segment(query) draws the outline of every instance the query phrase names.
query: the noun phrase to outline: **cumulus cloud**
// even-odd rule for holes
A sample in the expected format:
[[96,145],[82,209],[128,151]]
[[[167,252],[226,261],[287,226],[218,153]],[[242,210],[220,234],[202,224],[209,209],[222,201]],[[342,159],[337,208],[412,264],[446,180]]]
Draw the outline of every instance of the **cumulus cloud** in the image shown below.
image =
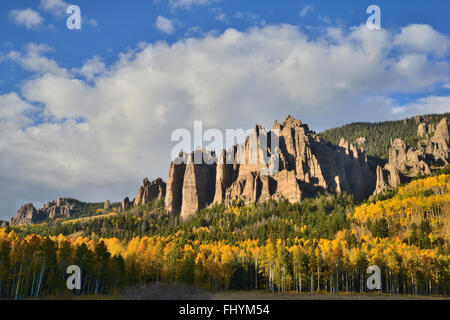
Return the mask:
[[16,93],[8,93],[10,94],[0,95],[0,123],[2,126],[8,123],[15,126],[16,128],[20,128],[22,125],[26,125],[31,123],[31,119],[23,114],[27,111],[33,109],[33,106],[28,103],[24,102]]
[[400,48],[406,51],[414,50],[416,52],[434,54],[440,56],[444,56],[448,54],[450,49],[450,41],[448,37],[438,32],[428,25],[418,24],[413,24],[405,27],[401,29],[401,33],[397,35],[394,41]]
[[42,16],[37,12],[29,8],[25,9],[15,9],[10,11],[9,16],[12,21],[18,25],[22,25],[26,27],[28,29],[35,29],[39,28],[42,24],[44,20]]
[[419,114],[442,113],[450,112],[450,96],[431,96],[427,97],[421,98],[416,102],[399,107],[395,107],[391,110],[395,114],[401,115],[402,117],[406,117]]
[[162,32],[166,33],[167,34],[171,34],[175,32],[175,27],[173,22],[169,19],[162,16],[158,16],[155,23],[156,28]]
[[10,60],[14,61],[22,66],[26,70],[33,72],[37,74],[42,74],[49,73],[56,74],[62,76],[67,76],[68,74],[66,70],[58,65],[57,62],[42,55],[53,50],[50,47],[44,44],[29,43],[29,44],[25,46],[25,54],[18,51],[13,51],[9,52],[7,56]]
[[55,16],[61,17],[65,15],[66,15],[66,11],[69,4],[62,0],[41,0],[39,6],[40,9],[50,13],[51,14]]
[[[364,26],[347,29],[331,28],[316,38],[311,38],[293,25],[272,25],[243,31],[229,29],[220,34],[208,33],[199,38],[192,37],[170,44],[162,42],[138,45],[135,49],[123,53],[113,65],[105,66],[100,57],[93,57],[77,69],[69,71],[48,57],[49,48],[39,45],[30,45],[24,51],[12,54],[12,59],[36,74],[20,86],[20,96],[9,95],[2,98],[10,105],[7,114],[9,125],[0,125],[0,214],[11,217],[20,204],[31,201],[41,202],[63,196],[70,196],[86,200],[119,200],[126,196],[133,196],[143,176],[167,178],[171,149],[176,143],[170,141],[171,132],[178,128],[192,129],[194,120],[202,120],[205,128],[250,128],[257,122],[269,128],[275,119],[282,120],[289,113],[303,120],[316,130],[360,120],[387,120],[395,113],[401,114],[449,111],[449,97],[426,97],[406,106],[399,105],[391,96],[422,93],[450,82],[450,69],[447,58],[433,53],[425,54],[421,48],[404,46],[394,41],[401,34],[384,30],[372,32]],[[31,109],[40,121],[24,126]]]
[[100,56],[95,56],[92,58],[87,60],[84,65],[80,69],[76,68],[72,71],[80,75],[85,77],[87,80],[91,81],[97,76],[105,72],[106,68],[105,64]]

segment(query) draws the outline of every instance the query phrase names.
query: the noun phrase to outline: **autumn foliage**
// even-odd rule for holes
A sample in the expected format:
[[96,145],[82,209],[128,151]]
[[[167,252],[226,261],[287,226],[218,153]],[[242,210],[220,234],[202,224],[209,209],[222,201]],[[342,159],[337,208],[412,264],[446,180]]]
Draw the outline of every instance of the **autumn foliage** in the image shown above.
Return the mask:
[[[303,207],[275,206],[278,217],[263,218],[261,211],[257,206],[236,205],[229,208],[214,209],[214,218],[204,218],[195,226],[192,221],[170,227],[175,229],[173,233],[135,236],[130,239],[114,237],[106,238],[91,236],[60,236],[20,235],[13,230],[0,230],[0,296],[4,298],[19,298],[68,293],[65,287],[65,270],[68,265],[78,264],[83,270],[83,285],[80,294],[95,293],[110,293],[127,286],[151,282],[181,282],[210,289],[223,290],[235,289],[244,290],[256,289],[285,292],[294,291],[306,293],[321,292],[366,292],[367,266],[375,264],[382,269],[382,291],[386,293],[433,294],[447,294],[450,289],[450,252],[449,243],[450,175],[442,175],[414,181],[399,188],[393,198],[346,208],[345,222],[333,222],[333,215],[344,210],[340,206],[330,207],[330,213],[320,220],[311,220]],[[250,221],[259,226],[266,224],[271,226],[265,237],[253,236],[250,229],[239,230]],[[332,237],[317,237],[322,223],[340,228]],[[232,226],[237,236],[219,236],[221,232],[227,234]],[[296,235],[282,238],[282,234]]]

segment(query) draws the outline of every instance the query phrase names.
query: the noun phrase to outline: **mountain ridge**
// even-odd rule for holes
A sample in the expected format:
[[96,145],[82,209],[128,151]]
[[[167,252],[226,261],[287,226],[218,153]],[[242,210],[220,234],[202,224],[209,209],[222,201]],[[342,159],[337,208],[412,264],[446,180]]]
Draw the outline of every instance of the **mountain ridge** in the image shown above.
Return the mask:
[[[325,141],[335,145],[339,143],[340,139],[343,138],[350,142],[363,146],[369,158],[373,158],[376,164],[384,165],[388,161],[390,145],[390,139],[400,138],[410,145],[416,145],[419,140],[417,134],[420,124],[424,123],[428,125],[436,125],[444,118],[450,119],[450,112],[439,114],[429,114],[419,115],[399,120],[395,120],[375,122],[354,122],[337,127],[328,129],[318,133]],[[358,138],[364,138],[363,143],[358,143]]]
[[[245,203],[264,202],[270,199],[279,200],[285,199],[291,202],[299,202],[305,197],[315,197],[319,192],[348,193],[360,201],[396,188],[399,184],[409,181],[412,175],[405,171],[414,168],[414,174],[427,175],[448,163],[449,153],[448,122],[445,114],[420,116],[387,123],[406,124],[409,131],[413,122],[417,132],[413,141],[418,141],[418,146],[414,147],[399,139],[391,137],[388,162],[371,162],[364,148],[368,138],[360,136],[351,143],[342,136],[337,144],[332,144],[330,131],[317,134],[305,124],[289,115],[282,124],[275,121],[272,130],[267,131],[256,125],[252,134],[258,137],[272,135],[275,129],[280,132],[279,159],[279,166],[274,174],[262,175],[260,169],[268,170],[270,164],[241,164],[237,163],[227,164],[225,160],[226,154],[223,150],[215,164],[193,164],[194,152],[207,152],[200,149],[180,156],[185,158],[185,163],[179,164],[172,162],[167,183],[159,178],[151,182],[146,177],[135,198],[131,200],[127,197],[122,201],[121,210],[163,198],[165,209],[174,215],[180,215],[184,220],[204,208],[222,202],[228,205],[240,200]],[[19,209],[17,216],[11,220],[11,225],[32,224],[57,217],[70,217],[74,207],[49,203],[37,211],[30,203]],[[249,154],[250,135],[241,146],[245,154]],[[270,155],[275,153],[268,145],[265,151]],[[441,162],[439,167],[435,164],[437,158]],[[339,128],[351,126],[356,124],[350,124]],[[409,161],[409,165],[401,163]],[[209,152],[205,157],[212,156]],[[437,120],[441,121],[436,125]]]

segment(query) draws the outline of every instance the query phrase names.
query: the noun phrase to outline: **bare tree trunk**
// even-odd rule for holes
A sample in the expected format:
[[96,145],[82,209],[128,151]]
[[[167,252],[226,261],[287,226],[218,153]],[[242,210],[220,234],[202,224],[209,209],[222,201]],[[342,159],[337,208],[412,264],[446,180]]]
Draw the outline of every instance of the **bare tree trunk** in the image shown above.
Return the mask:
[[255,264],[255,288],[257,291],[258,287],[258,263],[256,259]]
[[32,285],[31,290],[31,294],[29,295],[33,296],[34,294],[34,288],[35,282],[36,270],[34,270],[33,275]]
[[299,274],[299,285],[300,293],[302,293],[302,286],[301,271]]
[[318,276],[317,285],[317,291],[320,291],[320,267],[318,264],[317,269]]
[[22,263],[20,263],[19,276],[17,285],[16,289],[15,300],[18,300],[19,295],[19,291],[21,278],[22,267]]
[[41,268],[40,278],[39,281],[36,293],[36,297],[39,297],[42,286],[44,270],[45,270],[45,261],[44,261]]

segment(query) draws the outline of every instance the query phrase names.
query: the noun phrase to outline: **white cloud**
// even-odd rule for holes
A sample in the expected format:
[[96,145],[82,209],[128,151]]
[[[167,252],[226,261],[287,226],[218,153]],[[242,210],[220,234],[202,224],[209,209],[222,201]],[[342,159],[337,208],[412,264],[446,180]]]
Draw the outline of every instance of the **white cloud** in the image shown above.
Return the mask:
[[319,21],[325,24],[331,24],[331,20],[328,16],[320,15],[318,18]]
[[66,11],[69,4],[62,0],[41,0],[39,6],[40,9],[50,13],[53,15],[60,17],[66,15]]
[[304,17],[311,13],[314,10],[314,6],[310,5],[306,5],[306,7],[305,5],[301,11],[300,11],[299,15],[302,17]]
[[235,13],[233,16],[234,19],[245,20],[247,20],[249,23],[254,24],[258,23],[263,24],[265,20],[261,20],[261,19],[258,15],[251,12],[243,12],[237,11],[239,12],[235,12]]
[[12,21],[17,24],[25,26],[28,29],[35,29],[39,28],[42,24],[44,20],[41,15],[37,12],[29,8],[21,10],[17,9],[15,9],[10,11],[9,16]]
[[393,108],[393,113],[401,115],[402,117],[406,117],[420,114],[424,114],[443,113],[450,112],[450,96],[431,96],[422,98],[415,102],[404,106]]
[[434,54],[440,56],[444,56],[448,54],[450,49],[450,41],[448,37],[438,32],[428,25],[418,24],[413,24],[401,29],[401,33],[396,36],[394,42],[401,48],[407,51],[412,50],[417,52]]
[[[405,114],[414,110],[426,112],[449,111],[448,97],[428,97],[402,107],[390,97],[394,94],[422,93],[450,82],[450,68],[447,61],[434,54],[427,55],[419,48],[410,47],[398,54],[398,45],[391,41],[400,34],[384,30],[375,33],[362,26],[346,30],[334,28],[317,38],[312,38],[290,24],[249,29],[245,32],[229,29],[221,34],[208,33],[199,38],[188,38],[169,45],[163,42],[138,45],[136,49],[123,53],[114,65],[105,66],[100,57],[94,57],[70,72],[48,57],[49,48],[41,45],[29,45],[24,52],[15,52],[10,58],[36,74],[19,88],[23,102],[14,96],[8,96],[9,105],[18,105],[14,112],[8,111],[9,126],[0,125],[0,214],[10,216],[24,202],[53,200],[60,196],[70,196],[87,200],[119,200],[126,196],[133,196],[143,176],[167,178],[173,144],[169,138],[175,128],[192,128],[194,120],[203,120],[205,128],[250,128],[257,122],[269,128],[274,119],[282,120],[288,113],[298,117],[317,130],[355,121],[389,119],[399,106]],[[27,107],[36,104],[40,121],[22,130],[19,118]]]
[[20,52],[16,51],[12,51],[7,54],[8,58],[18,63],[26,70],[40,74],[50,73],[55,74],[62,76],[66,76],[68,73],[64,68],[60,68],[57,62],[42,55],[53,50],[50,47],[44,44],[39,44],[31,43],[25,46],[26,55],[24,55]]
[[212,8],[210,11],[215,15],[215,19],[222,22],[227,23],[229,23],[230,22],[227,15],[222,8]]
[[223,11],[222,13],[218,13],[216,17],[216,20],[224,22],[227,22],[228,24],[229,21],[226,14]]
[[188,9],[199,6],[207,6],[214,2],[221,1],[219,0],[169,0],[169,4],[172,8],[177,9],[177,8]]
[[158,16],[155,23],[156,28],[162,32],[166,33],[167,34],[171,34],[175,32],[175,27],[173,22],[169,19],[162,16]]
[[25,102],[15,93],[10,93],[5,95],[0,95],[0,125],[4,126],[6,121],[19,127],[22,125],[28,124],[32,121],[30,118],[24,115],[24,112],[32,109],[33,107],[29,104]]
[[88,25],[90,25],[94,27],[98,27],[98,23],[96,19],[92,18],[86,18],[85,16],[85,21],[86,21]]
[[105,64],[100,56],[95,56],[91,59],[87,60],[80,70],[76,68],[73,71],[83,76],[88,80],[91,81],[97,76],[105,72],[106,68]]
[[186,37],[203,36],[205,34],[200,26],[191,26],[193,27],[189,27],[184,34],[185,38]]

